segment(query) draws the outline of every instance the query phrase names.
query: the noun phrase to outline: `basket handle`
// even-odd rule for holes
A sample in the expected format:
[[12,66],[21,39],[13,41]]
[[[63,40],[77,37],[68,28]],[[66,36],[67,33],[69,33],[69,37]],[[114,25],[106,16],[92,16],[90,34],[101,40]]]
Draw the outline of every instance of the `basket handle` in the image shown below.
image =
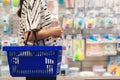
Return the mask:
[[31,33],[31,31],[28,31],[28,34],[26,40],[24,42],[25,46],[29,45],[27,44],[29,37]]
[[35,40],[33,41],[33,45],[35,45],[35,42],[38,46],[39,44],[37,38],[36,32],[39,32],[36,30],[32,30]]

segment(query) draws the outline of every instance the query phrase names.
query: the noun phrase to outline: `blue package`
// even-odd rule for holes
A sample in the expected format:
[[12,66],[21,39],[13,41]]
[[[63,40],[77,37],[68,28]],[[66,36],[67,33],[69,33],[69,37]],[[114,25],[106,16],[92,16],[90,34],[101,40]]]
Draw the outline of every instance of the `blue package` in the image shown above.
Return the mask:
[[61,5],[63,5],[65,3],[64,0],[58,0],[58,4]]

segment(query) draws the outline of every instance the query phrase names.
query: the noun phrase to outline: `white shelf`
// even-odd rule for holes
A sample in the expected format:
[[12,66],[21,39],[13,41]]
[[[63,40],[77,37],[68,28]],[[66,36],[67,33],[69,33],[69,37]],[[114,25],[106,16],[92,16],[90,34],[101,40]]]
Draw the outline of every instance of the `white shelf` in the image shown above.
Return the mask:
[[[88,79],[92,80],[90,79],[94,80],[98,79],[96,80],[101,79],[102,80],[102,79],[106,80],[105,79],[107,80],[112,79],[110,80],[114,79],[112,80],[116,79],[120,80],[120,77],[118,76],[101,76],[103,77],[99,76],[92,77],[86,76],[88,77],[75,76],[72,77],[68,76],[59,76],[58,75],[57,80],[90,80]],[[8,77],[2,77],[4,78],[0,78],[0,80],[25,80],[25,78],[23,77],[16,77],[12,78]]]
[[72,77],[68,76],[63,76],[65,77],[61,76],[63,77],[59,76],[58,79],[59,80],[84,80],[88,79],[86,80],[90,79],[94,80],[92,79],[108,79],[106,80],[111,79],[116,79],[120,80],[120,76],[97,76],[93,77],[89,76],[85,77],[77,76]]
[[91,41],[89,40],[85,43],[90,44],[97,44],[110,43],[119,43],[116,41],[104,41],[106,40],[100,41]]

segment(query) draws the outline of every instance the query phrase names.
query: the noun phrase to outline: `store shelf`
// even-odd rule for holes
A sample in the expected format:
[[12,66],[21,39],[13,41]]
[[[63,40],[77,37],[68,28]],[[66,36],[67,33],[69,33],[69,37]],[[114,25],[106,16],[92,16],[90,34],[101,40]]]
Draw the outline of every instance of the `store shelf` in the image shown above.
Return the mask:
[[[75,77],[65,76],[59,76],[58,75],[57,80],[99,80],[97,79],[103,80],[101,79],[106,80],[104,79],[109,80],[116,80],[114,79],[119,80],[120,80],[120,77],[116,76],[110,76],[100,77],[102,76],[98,77],[92,77],[86,76],[88,77],[75,76],[77,77],[73,76]],[[23,77],[16,77],[12,78],[8,77],[3,77],[5,78],[0,78],[0,80],[25,80],[25,78]]]
[[87,76],[83,77],[79,76],[69,77],[71,76],[61,77],[59,75],[58,80],[84,80],[88,79],[86,80],[90,79],[94,80],[92,79],[116,79],[120,80],[120,77],[118,76],[101,76],[103,77],[99,76],[91,77],[92,76]]
[[97,44],[110,43],[117,43],[117,41],[110,41],[106,40],[100,41],[95,41],[87,40],[87,42],[85,43],[90,44]]

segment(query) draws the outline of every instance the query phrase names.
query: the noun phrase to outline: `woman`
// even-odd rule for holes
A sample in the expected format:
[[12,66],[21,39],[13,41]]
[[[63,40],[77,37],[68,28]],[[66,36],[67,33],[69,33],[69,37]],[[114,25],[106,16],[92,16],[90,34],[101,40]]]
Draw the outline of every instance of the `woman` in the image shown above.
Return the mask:
[[[60,36],[61,38],[62,34],[62,29],[60,27],[56,26],[57,27],[52,27],[51,17],[50,14],[47,9],[47,4],[46,6],[45,0],[20,0],[20,9],[18,11],[18,15],[20,18],[20,26],[19,31],[20,29],[19,33],[20,39],[19,38],[20,45],[24,45],[24,41],[25,41],[28,35],[28,31],[29,32],[32,30],[37,30],[36,34],[37,36],[37,38],[39,45],[48,45],[53,46],[61,44],[60,42],[61,42]],[[54,80],[57,78],[53,77],[51,78],[49,77],[42,79],[38,77],[39,78],[33,77],[27,77],[27,79],[32,80],[37,80],[35,79],[42,80]],[[29,41],[29,45],[33,45],[33,41],[35,40],[33,33],[32,32],[28,40]]]
[[[25,39],[27,38],[28,32],[29,31],[34,29],[38,29],[40,31],[36,32],[37,38],[39,40],[39,44],[42,45],[43,45],[43,43],[41,39],[44,39],[45,45],[49,45],[53,46],[55,45],[59,45],[59,39],[56,39],[62,36],[62,31],[60,27],[56,26],[57,27],[52,27],[51,22],[52,24],[50,13],[48,12],[46,2],[45,4],[44,0],[20,0],[20,8],[18,12],[18,16],[21,17],[20,24],[20,34],[21,40],[20,38],[20,43],[21,45]],[[29,42],[30,42],[32,43],[30,45],[33,43],[31,41],[34,41],[35,40],[33,34],[31,34],[29,38]]]

